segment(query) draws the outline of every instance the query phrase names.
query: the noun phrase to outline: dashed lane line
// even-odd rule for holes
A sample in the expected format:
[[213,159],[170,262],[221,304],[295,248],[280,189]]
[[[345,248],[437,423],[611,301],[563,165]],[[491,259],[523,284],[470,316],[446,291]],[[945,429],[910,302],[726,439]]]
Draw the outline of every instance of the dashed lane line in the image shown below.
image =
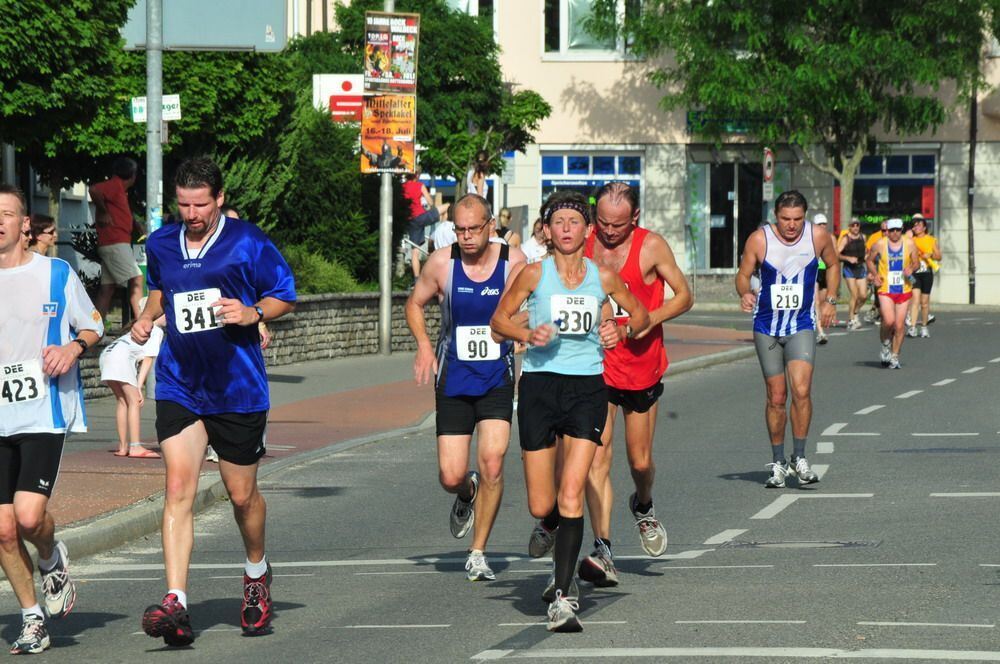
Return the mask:
[[765,624],[769,625],[776,624],[782,624],[799,625],[808,623],[804,620],[676,620],[674,624],[718,624],[722,625],[745,624]]
[[977,432],[915,432],[910,435],[917,437],[973,437],[981,435]]
[[727,529],[707,539],[703,544],[707,546],[712,546],[726,543],[746,532],[747,532],[747,529]]
[[931,385],[936,386],[944,386],[949,384],[955,382],[956,379],[951,378],[947,378],[936,382]]
[[859,410],[854,413],[856,415],[866,415],[876,411],[885,407],[885,405],[881,404],[877,404],[870,406],[866,407]]
[[960,498],[973,498],[996,497],[1000,497],[1000,492],[950,492],[948,493],[943,492],[939,493],[931,493],[929,497]]
[[914,627],[943,627],[966,628],[994,628],[996,624],[972,624],[950,623],[918,622],[903,622],[881,621],[860,621],[855,624],[865,626]]
[[980,366],[976,366],[962,371],[961,373],[966,374],[972,374],[983,370],[985,367]]
[[938,563],[829,563],[825,564],[813,564],[812,567],[819,568],[860,568],[873,567],[877,568],[892,567],[936,567]]
[[875,436],[880,436],[880,433],[862,432],[842,432],[843,428],[849,424],[845,422],[834,423],[829,426],[821,433],[821,437],[836,436],[862,437]]
[[835,446],[833,442],[817,442],[816,447],[816,454],[830,454],[834,453]]
[[780,513],[786,508],[800,499],[825,499],[848,498],[870,498],[875,495],[871,493],[843,494],[800,494],[798,495],[785,493],[779,496],[768,506],[758,512],[749,518],[759,520],[766,519],[770,519]]
[[1000,661],[1000,652],[992,651],[909,649],[873,649],[851,650],[833,648],[783,647],[644,647],[587,648],[492,649],[485,650],[472,656],[472,660],[485,661],[507,659],[557,659],[576,661],[584,659],[639,658],[653,659],[658,658],[766,658],[775,661],[793,659],[814,659],[829,658],[883,660],[887,659],[953,661]]
[[990,360],[989,359],[989,363],[1000,363],[1000,357],[998,357]]
[[753,569],[761,569],[774,568],[774,564],[761,564],[759,565],[712,565],[690,566],[665,566],[659,569],[668,570],[698,570]]
[[894,398],[899,399],[907,399],[919,394],[923,392],[923,390],[911,390],[898,395]]

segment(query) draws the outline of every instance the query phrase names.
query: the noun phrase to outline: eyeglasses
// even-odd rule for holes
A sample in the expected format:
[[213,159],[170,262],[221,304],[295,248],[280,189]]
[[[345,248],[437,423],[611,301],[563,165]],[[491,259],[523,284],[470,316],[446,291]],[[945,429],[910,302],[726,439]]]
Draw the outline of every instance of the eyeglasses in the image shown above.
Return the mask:
[[48,229],[38,233],[38,235],[42,235],[51,234],[53,235],[57,233],[57,229]]
[[891,228],[893,229],[888,229],[888,232],[902,232],[903,229],[899,228]]
[[465,235],[466,234],[470,236],[477,236],[481,234],[484,229],[490,222],[488,221],[480,225],[467,227],[460,227],[456,226],[454,229],[457,236]]

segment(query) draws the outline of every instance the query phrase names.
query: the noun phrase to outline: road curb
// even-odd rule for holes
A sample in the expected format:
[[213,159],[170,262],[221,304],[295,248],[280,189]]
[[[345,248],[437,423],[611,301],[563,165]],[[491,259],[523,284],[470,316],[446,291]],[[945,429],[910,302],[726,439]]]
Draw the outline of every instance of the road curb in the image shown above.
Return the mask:
[[[160,529],[165,494],[161,491],[139,502],[58,531],[57,538],[65,543],[74,558],[97,554],[150,535]],[[293,455],[262,465],[258,471],[258,478],[263,479],[294,466],[307,463],[366,444],[424,432],[435,427],[435,414],[431,413],[418,424],[351,439]],[[752,357],[755,352],[753,347],[732,349],[700,357],[681,360],[670,364],[667,377],[683,373]],[[217,472],[202,472],[199,489],[194,500],[194,514],[199,513],[221,501],[228,500],[225,488]]]

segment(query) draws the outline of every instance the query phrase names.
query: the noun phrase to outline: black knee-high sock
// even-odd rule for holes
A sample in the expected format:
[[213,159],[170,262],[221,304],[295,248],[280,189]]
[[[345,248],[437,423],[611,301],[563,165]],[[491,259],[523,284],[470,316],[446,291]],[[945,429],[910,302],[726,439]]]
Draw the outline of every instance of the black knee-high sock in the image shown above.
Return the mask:
[[543,518],[542,523],[546,530],[550,532],[554,530],[559,526],[560,520],[560,514],[558,509],[558,505],[555,505],[550,513]]
[[553,555],[555,567],[555,587],[567,596],[575,572],[576,564],[582,544],[584,527],[584,517],[569,518],[564,516],[560,520]]

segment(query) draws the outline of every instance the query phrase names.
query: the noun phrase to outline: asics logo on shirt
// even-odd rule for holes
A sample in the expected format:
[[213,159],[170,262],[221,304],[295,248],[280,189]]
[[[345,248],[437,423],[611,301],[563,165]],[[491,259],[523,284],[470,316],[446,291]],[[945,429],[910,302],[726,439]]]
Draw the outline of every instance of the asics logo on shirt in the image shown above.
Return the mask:
[[482,296],[492,296],[499,295],[500,292],[499,288],[491,288],[487,286],[482,291],[480,294]]
[[58,304],[59,303],[55,302],[42,303],[42,317],[56,317],[58,313]]

